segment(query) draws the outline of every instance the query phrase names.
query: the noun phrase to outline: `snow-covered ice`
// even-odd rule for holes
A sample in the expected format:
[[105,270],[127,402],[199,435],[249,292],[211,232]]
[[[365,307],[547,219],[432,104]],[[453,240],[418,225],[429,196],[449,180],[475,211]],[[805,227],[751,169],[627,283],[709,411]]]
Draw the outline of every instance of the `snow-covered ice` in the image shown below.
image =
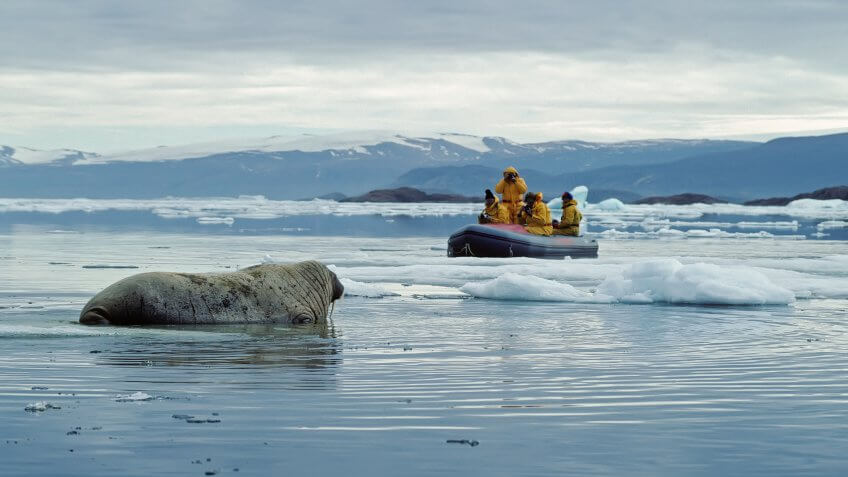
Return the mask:
[[480,298],[533,301],[550,301],[596,303],[609,303],[614,302],[640,304],[658,303],[722,305],[785,305],[796,301],[792,291],[776,285],[760,272],[749,267],[721,267],[715,264],[697,263],[685,265],[674,259],[666,259],[632,264],[605,278],[593,293],[580,290],[568,284],[534,276],[506,273],[489,281],[468,283],[460,287],[461,291]]
[[632,264],[623,269],[620,274],[607,277],[597,288],[597,294],[613,296],[620,302],[635,303],[654,303],[658,302],[684,304],[766,305],[783,305],[791,303],[796,299],[794,293],[773,283],[763,274],[749,267],[740,266],[732,267],[723,267],[713,264],[703,263],[683,264],[673,258]]
[[819,231],[833,229],[848,228],[848,221],[838,220],[829,220],[821,222],[816,226]]
[[354,296],[374,298],[389,296],[396,296],[399,294],[385,288],[385,287],[378,284],[358,282],[347,278],[341,278],[340,281],[344,287],[344,296]]
[[144,392],[134,392],[134,393],[123,395],[119,395],[114,398],[114,401],[119,402],[133,402],[150,401],[154,399],[154,397]]
[[469,282],[462,286],[459,290],[475,297],[482,298],[507,300],[600,303],[612,302],[614,298],[590,293],[580,290],[568,284],[533,276],[522,275],[514,273],[506,273],[496,278],[482,282]]

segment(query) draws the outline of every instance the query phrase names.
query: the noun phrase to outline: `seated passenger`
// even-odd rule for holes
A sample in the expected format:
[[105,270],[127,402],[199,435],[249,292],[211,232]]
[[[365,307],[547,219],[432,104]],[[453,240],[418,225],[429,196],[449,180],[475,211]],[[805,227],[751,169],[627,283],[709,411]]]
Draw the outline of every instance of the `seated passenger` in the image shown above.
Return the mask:
[[478,222],[481,224],[506,224],[510,223],[509,212],[505,206],[500,203],[497,197],[493,194],[491,190],[486,189],[485,194],[485,208],[478,218]]
[[[527,192],[524,196],[523,200],[518,201],[518,204],[520,204],[514,223],[527,226],[527,222],[531,214],[532,205],[535,200],[535,192]],[[531,207],[527,208],[529,204]]]
[[577,202],[569,192],[565,192],[562,196],[563,210],[561,220],[554,225],[553,235],[560,235],[579,236],[579,226],[583,216],[577,207]]
[[542,193],[536,193],[532,201],[528,201],[521,213],[525,217],[526,223],[526,229],[530,234],[543,235],[547,236],[552,234],[553,230],[550,211],[548,207],[544,202]]

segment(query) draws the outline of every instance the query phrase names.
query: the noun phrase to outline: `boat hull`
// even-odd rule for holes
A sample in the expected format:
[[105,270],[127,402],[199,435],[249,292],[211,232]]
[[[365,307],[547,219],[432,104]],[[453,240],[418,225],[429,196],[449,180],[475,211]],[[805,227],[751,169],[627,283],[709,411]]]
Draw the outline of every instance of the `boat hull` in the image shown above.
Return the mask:
[[469,256],[482,257],[524,257],[547,258],[563,258],[567,256],[574,258],[598,258],[598,245],[596,240],[583,237],[564,236],[560,235],[544,236],[529,234],[521,225],[491,224],[471,224],[460,229],[449,237],[447,253],[449,257]]

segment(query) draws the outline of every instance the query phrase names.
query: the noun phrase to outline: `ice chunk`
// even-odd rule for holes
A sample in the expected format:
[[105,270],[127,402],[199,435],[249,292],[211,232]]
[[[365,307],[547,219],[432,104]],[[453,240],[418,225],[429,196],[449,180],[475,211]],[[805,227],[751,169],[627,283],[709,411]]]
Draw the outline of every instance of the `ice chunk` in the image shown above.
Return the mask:
[[61,409],[61,407],[52,404],[44,401],[40,401],[38,402],[29,404],[25,407],[25,411],[30,412],[41,412],[45,411],[49,409]]
[[602,210],[609,211],[616,211],[625,210],[626,207],[624,203],[618,199],[614,198],[609,198],[597,204],[597,207]]
[[[683,231],[666,227],[657,230],[653,230],[646,232],[634,232],[620,231],[614,228],[602,231],[598,235],[605,238],[616,239],[649,238],[661,237],[664,238],[721,238],[744,239],[764,239],[787,240],[803,240],[807,237],[803,235],[777,235],[764,231],[747,233],[743,232],[729,232],[714,228],[708,230],[700,229],[692,229]],[[645,227],[650,229],[650,223]]]
[[344,287],[344,296],[357,296],[371,298],[377,298],[387,296],[397,296],[398,294],[383,287],[377,284],[360,282],[345,278],[341,278],[340,281]]
[[684,265],[674,259],[666,259],[633,264],[623,269],[620,275],[609,277],[598,286],[597,293],[613,296],[624,302],[659,302],[689,304],[716,304],[745,305],[788,304],[794,302],[795,294],[791,291],[774,284],[763,274],[749,267],[732,267],[722,268],[715,264],[699,263]]
[[203,216],[205,217],[198,217],[196,220],[197,223],[202,224],[220,224],[231,225],[235,222],[233,217],[209,217]]
[[136,392],[131,394],[125,395],[120,395],[113,399],[117,402],[127,402],[148,401],[153,400],[155,397],[143,392]]
[[530,276],[513,273],[506,273],[496,278],[482,282],[473,282],[467,283],[461,287],[460,291],[479,298],[508,300],[531,301],[578,302],[607,303],[614,300],[610,297],[593,294],[578,289],[570,285],[530,275]]
[[583,185],[579,185],[572,189],[571,193],[574,198],[578,203],[578,207],[583,209],[588,200],[588,195],[589,191],[588,187]]
[[848,227],[848,221],[832,220],[828,220],[817,224],[817,228],[819,231],[831,229],[845,228]]
[[674,259],[663,259],[631,264],[610,275],[599,285],[594,293],[578,289],[569,284],[541,278],[537,276],[507,273],[488,281],[466,283],[459,290],[479,298],[526,301],[546,301],[592,303],[620,303],[643,304],[656,303],[722,305],[785,305],[795,301],[796,293],[773,283],[767,276],[750,267],[726,267],[705,263],[683,264]]

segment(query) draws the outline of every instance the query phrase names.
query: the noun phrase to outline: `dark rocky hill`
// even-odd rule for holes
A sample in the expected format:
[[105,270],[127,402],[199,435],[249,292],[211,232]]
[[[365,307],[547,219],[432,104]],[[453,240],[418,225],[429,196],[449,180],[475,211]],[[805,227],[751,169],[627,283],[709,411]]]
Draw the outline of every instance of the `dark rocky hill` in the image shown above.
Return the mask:
[[725,197],[743,200],[773,196],[781,193],[796,194],[832,185],[834,178],[848,178],[848,133],[821,136],[782,138],[746,149],[698,156],[667,163],[636,166],[618,166],[556,176],[563,183],[585,184],[591,189],[630,190],[643,196],[656,195],[671,195],[695,191],[700,191],[715,197]]
[[842,186],[823,188],[810,193],[802,193],[789,198],[785,197],[778,197],[763,199],[759,199],[745,202],[744,205],[773,205],[782,206],[799,199],[808,199],[826,200],[835,199],[848,200],[848,186]]
[[707,195],[691,193],[686,193],[669,196],[655,196],[642,198],[632,202],[635,204],[662,204],[685,205],[700,203],[706,204],[723,203],[728,202]]
[[373,190],[365,194],[359,196],[342,199],[340,202],[399,202],[403,203],[418,202],[466,203],[479,202],[483,202],[483,194],[479,197],[469,197],[453,194],[430,194],[414,188],[408,187],[403,187],[392,189],[383,189]]

